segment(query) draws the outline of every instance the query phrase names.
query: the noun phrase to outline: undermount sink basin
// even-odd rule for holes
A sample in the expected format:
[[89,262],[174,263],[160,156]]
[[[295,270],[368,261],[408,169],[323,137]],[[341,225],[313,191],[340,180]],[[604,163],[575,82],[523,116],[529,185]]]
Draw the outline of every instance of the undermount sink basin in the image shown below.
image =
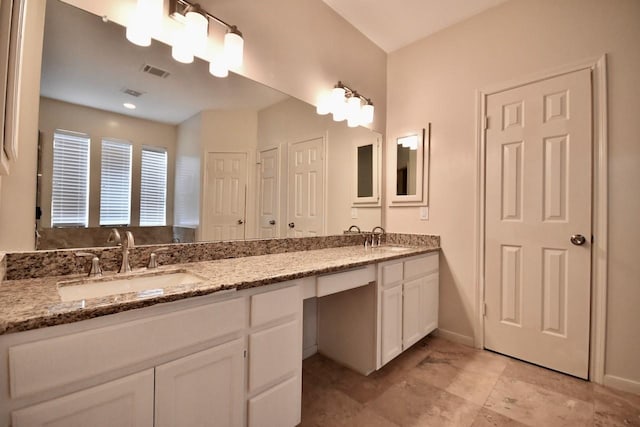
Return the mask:
[[395,246],[381,246],[377,249],[379,249],[391,252],[401,252],[406,251],[411,249],[411,248]]
[[118,279],[107,278],[93,279],[85,279],[80,281],[58,282],[58,292],[63,302],[72,301],[109,296],[133,292],[148,292],[152,295],[162,295],[164,288],[175,286],[193,284],[203,282],[201,277],[182,271],[175,271],[162,274],[155,273],[152,275],[134,275]]

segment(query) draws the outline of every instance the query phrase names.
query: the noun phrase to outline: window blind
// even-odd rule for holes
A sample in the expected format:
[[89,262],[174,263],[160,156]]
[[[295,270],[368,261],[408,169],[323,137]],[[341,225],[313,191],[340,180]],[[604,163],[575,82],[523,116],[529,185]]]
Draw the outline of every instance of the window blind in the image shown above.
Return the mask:
[[85,134],[56,130],[54,134],[53,147],[52,210],[51,215],[53,227],[74,226],[88,226],[89,167],[89,157],[90,137]]
[[100,214],[100,225],[130,225],[131,198],[131,179],[132,147],[129,142],[109,139],[102,139]]
[[143,148],[141,160],[141,185],[140,208],[140,226],[162,226],[166,225],[166,198],[167,176],[167,153],[165,149],[147,148]]

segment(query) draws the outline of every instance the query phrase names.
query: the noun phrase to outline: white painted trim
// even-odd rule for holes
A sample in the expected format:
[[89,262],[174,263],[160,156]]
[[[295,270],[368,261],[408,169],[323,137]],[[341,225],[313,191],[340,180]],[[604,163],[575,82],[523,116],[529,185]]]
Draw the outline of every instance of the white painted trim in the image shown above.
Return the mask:
[[631,380],[625,378],[619,377],[612,375],[608,374],[604,376],[603,383],[605,386],[624,391],[637,394],[640,394],[640,382]]
[[464,335],[454,332],[440,328],[437,328],[433,333],[434,336],[440,337],[448,340],[454,342],[465,345],[470,347],[474,347],[474,338],[471,336]]
[[485,140],[484,123],[486,100],[489,95],[584,69],[590,69],[592,74],[593,126],[592,132],[594,160],[593,167],[592,208],[593,216],[592,231],[594,238],[592,249],[592,300],[589,380],[602,384],[605,379],[604,370],[605,366],[606,332],[608,248],[608,135],[607,112],[606,53],[603,55],[526,76],[522,78],[488,86],[476,92],[476,184],[475,234],[476,310],[474,318],[474,343],[477,348],[484,348],[484,319],[483,313],[484,293],[484,248],[485,234],[484,221],[485,199]]
[[318,352],[318,348],[317,344],[314,345],[303,349],[303,354],[302,356],[303,360],[308,358],[312,356]]

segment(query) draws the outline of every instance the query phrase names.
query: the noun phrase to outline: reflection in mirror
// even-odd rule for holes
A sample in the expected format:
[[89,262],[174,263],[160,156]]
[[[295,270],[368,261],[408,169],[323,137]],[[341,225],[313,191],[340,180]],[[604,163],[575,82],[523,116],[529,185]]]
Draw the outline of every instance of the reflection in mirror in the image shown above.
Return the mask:
[[[48,0],[46,12],[41,86],[38,208],[38,249],[105,245],[111,227],[132,229],[138,244],[338,234],[354,223],[367,230],[381,223],[379,206],[359,206],[354,219],[352,194],[363,192],[377,198],[377,168],[366,167],[377,162],[381,135],[364,128],[352,128],[315,113],[315,107],[231,72],[226,80],[212,77],[204,60],[185,65],[172,60],[169,47],[154,40],[146,49],[127,43],[123,27],[57,0]],[[362,151],[364,185],[344,185],[361,161],[358,146],[371,147]],[[86,167],[78,169],[78,156],[86,156]],[[63,136],[74,135],[74,144]]]
[[397,178],[396,185],[396,195],[416,195],[417,177],[417,165],[418,135],[412,135],[397,139],[397,153],[396,174]]
[[357,197],[372,197],[373,195],[374,180],[373,171],[373,144],[357,147],[357,172],[358,176],[357,185]]

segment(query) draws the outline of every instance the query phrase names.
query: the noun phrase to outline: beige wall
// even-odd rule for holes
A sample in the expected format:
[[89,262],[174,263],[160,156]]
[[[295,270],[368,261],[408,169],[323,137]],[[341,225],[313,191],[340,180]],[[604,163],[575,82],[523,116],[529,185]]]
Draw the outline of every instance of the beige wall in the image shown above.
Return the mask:
[[326,226],[325,234],[340,234],[352,224],[358,225],[362,230],[370,230],[381,223],[381,207],[361,207],[357,208],[358,218],[350,218],[353,199],[354,171],[356,165],[355,152],[356,144],[366,141],[373,142],[380,135],[365,128],[348,128],[345,122],[335,123],[330,116],[321,116],[316,113],[314,107],[297,99],[291,98],[260,111],[258,115],[258,151],[280,146],[280,207],[279,230],[280,236],[287,236],[288,145],[294,143],[322,137],[326,142],[326,183],[327,187]]
[[51,204],[53,145],[53,134],[56,129],[68,130],[87,134],[91,137],[90,158],[89,219],[89,227],[99,226],[100,208],[101,144],[102,138],[113,138],[129,141],[132,145],[131,225],[138,226],[140,217],[141,151],[143,146],[164,147],[167,151],[168,168],[167,173],[167,200],[166,225],[172,225],[173,217],[175,151],[177,135],[176,126],[132,117],[42,97],[40,104],[39,128],[41,132],[42,158],[42,173],[41,204],[42,212],[41,227],[51,227]]
[[433,122],[431,150],[430,218],[427,222],[419,221],[418,208],[387,208],[387,226],[391,231],[441,234],[442,241],[440,327],[446,330],[469,337],[473,336],[472,321],[474,310],[474,246],[468,243],[474,234],[475,144],[475,89],[608,53],[609,163],[609,264],[606,375],[625,379],[640,391],[640,337],[637,326],[640,322],[640,267],[637,244],[640,239],[640,199],[637,188],[640,178],[640,122],[638,118],[640,107],[640,2],[633,0],[546,0],[532,1],[514,0],[390,54],[388,65],[388,139],[392,140],[407,127],[423,127],[426,121]]

